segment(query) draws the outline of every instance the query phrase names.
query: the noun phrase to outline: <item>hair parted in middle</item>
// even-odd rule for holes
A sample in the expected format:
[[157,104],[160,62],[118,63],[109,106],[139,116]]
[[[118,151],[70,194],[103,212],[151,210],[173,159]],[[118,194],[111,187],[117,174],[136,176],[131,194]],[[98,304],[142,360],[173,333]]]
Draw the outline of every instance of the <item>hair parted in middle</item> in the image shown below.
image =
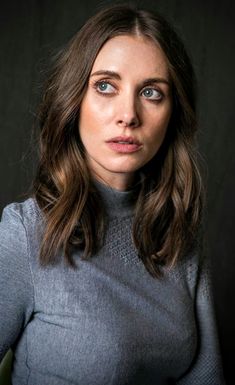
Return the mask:
[[197,130],[195,107],[195,80],[192,66],[183,44],[170,25],[160,15],[128,5],[114,5],[100,11],[89,19],[58,56],[47,83],[41,106],[39,118],[40,124],[40,156],[38,168],[35,178],[33,194],[44,215],[46,225],[41,247],[40,260],[42,265],[54,263],[59,249],[63,252],[65,259],[71,266],[75,266],[71,251],[74,247],[83,250],[83,257],[87,258],[97,251],[102,245],[105,229],[104,212],[87,166],[85,152],[79,136],[79,109],[85,93],[92,68],[97,55],[105,42],[119,35],[140,35],[149,39],[162,49],[168,65],[173,97],[173,111],[163,144],[153,159],[139,171],[144,175],[136,205],[133,223],[133,240],[139,256],[152,276],[159,277],[161,273],[161,266],[174,266],[178,260],[194,243],[200,225],[203,199],[201,178],[197,163],[197,153],[195,145],[195,134]]

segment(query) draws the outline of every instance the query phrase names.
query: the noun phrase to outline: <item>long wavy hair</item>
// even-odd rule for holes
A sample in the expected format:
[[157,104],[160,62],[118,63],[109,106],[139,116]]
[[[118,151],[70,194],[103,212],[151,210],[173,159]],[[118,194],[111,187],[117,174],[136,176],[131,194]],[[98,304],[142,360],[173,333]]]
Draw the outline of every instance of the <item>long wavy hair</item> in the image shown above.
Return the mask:
[[55,264],[61,252],[69,266],[76,266],[72,255],[74,248],[81,250],[83,258],[88,258],[102,247],[105,230],[105,216],[101,201],[92,179],[86,160],[85,152],[79,136],[79,109],[87,88],[89,76],[94,62],[100,50],[106,41],[118,35],[141,35],[150,39],[164,51],[168,66],[172,85],[173,111],[164,141],[156,155],[142,170],[142,181],[134,212],[132,235],[135,247],[146,268],[153,277],[160,277],[163,266],[173,266],[194,244],[200,226],[203,202],[203,191],[199,169],[197,163],[197,150],[195,144],[195,135],[197,128],[195,110],[195,80],[192,65],[182,42],[169,24],[160,15],[128,5],[118,5],[105,8],[89,19],[57,57],[47,83],[39,112],[40,132],[40,158],[33,186],[33,195],[43,213],[45,221],[45,229],[41,245],[40,260],[42,265]]

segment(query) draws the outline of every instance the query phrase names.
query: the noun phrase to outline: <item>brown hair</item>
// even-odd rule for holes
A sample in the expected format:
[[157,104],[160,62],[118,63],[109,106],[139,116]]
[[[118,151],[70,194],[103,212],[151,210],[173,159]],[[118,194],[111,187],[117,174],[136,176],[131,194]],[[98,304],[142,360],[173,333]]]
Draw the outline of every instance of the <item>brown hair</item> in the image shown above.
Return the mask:
[[156,277],[160,276],[161,265],[172,266],[194,243],[201,219],[202,203],[202,190],[201,179],[196,160],[196,151],[194,147],[196,128],[195,108],[194,77],[192,66],[182,43],[174,31],[162,17],[145,10],[141,10],[129,5],[117,5],[106,8],[90,18],[59,55],[47,84],[40,110],[40,159],[34,183],[34,195],[45,217],[46,227],[41,247],[40,260],[43,265],[55,262],[57,251],[62,250],[66,261],[73,267],[72,248],[76,247],[83,250],[83,258],[89,257],[101,247],[105,230],[104,216],[87,166],[83,147],[79,135],[78,125],[79,121],[79,110],[87,85],[90,73],[97,54],[106,41],[115,36],[122,34],[140,34],[146,36],[160,46],[166,57],[172,82],[173,110],[166,136],[162,145],[155,157],[142,170],[144,176],[137,201],[133,225],[133,239],[138,253],[149,272]]

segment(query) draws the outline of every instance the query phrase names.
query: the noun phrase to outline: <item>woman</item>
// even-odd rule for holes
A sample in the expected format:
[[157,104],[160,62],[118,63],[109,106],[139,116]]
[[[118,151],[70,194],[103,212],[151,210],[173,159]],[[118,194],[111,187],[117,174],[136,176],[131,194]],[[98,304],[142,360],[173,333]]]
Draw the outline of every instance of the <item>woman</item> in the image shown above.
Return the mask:
[[21,203],[13,203],[4,209],[1,225],[1,248],[0,357],[12,346],[15,356],[12,377],[13,384],[43,385],[166,384],[224,384],[223,380],[207,268],[201,256],[199,234],[202,206],[202,191],[200,175],[196,164],[194,139],[196,130],[194,84],[193,70],[182,43],[168,24],[159,16],[127,6],[112,6],[101,11],[90,19],[60,54],[48,82],[41,108],[40,160],[32,197]]

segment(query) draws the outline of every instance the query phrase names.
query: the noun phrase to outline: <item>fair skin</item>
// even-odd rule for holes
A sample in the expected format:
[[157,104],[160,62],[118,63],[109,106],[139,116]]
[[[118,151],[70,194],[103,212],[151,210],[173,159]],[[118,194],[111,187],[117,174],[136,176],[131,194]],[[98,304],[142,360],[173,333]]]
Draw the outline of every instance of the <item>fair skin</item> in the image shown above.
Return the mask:
[[115,189],[123,191],[129,188],[133,181],[137,171],[151,160],[160,148],[166,133],[172,110],[172,99],[169,72],[165,57],[161,49],[148,38],[138,35],[121,35],[108,40],[99,52],[92,68],[87,89],[81,105],[80,112],[79,129],[81,140],[85,148],[88,165],[95,178]]

